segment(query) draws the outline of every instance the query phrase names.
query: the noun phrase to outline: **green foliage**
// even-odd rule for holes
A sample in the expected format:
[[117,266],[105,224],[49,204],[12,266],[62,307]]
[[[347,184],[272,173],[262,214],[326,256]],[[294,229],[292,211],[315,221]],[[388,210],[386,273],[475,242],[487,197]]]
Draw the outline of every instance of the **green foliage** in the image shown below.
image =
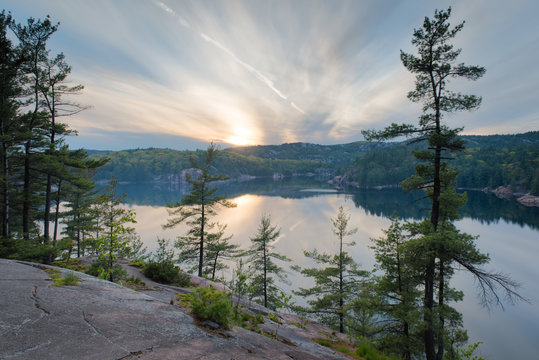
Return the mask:
[[124,254],[129,251],[130,236],[134,230],[126,225],[129,223],[136,223],[134,211],[124,209],[120,207],[124,195],[117,195],[117,180],[111,179],[105,193],[100,196],[101,208],[106,232],[98,238],[96,244],[99,261],[98,276],[109,281],[114,281],[114,265],[119,255]]
[[348,309],[351,301],[368,275],[368,272],[359,270],[357,265],[349,254],[344,250],[344,246],[354,245],[354,242],[345,243],[344,238],[356,233],[357,229],[349,229],[349,217],[341,206],[336,217],[331,219],[333,230],[339,241],[338,248],[335,255],[320,253],[316,250],[303,252],[305,256],[315,261],[321,267],[301,269],[301,274],[314,279],[315,285],[309,289],[301,288],[293,293],[308,298],[307,302],[310,307],[305,309],[298,308],[298,310],[314,314],[321,322],[344,334],[347,323]]
[[270,314],[267,314],[267,317],[271,320],[279,324],[283,324],[283,323],[279,318],[278,316],[272,313],[268,313]]
[[116,282],[121,285],[129,288],[136,291],[153,290],[155,290],[155,288],[148,285],[144,282],[137,276],[138,277],[136,277],[132,275],[130,277],[121,279],[120,279]]
[[276,264],[275,260],[286,261],[291,261],[287,257],[273,251],[274,244],[280,235],[280,231],[276,226],[272,226],[270,215],[264,215],[261,219],[257,234],[251,238],[251,246],[247,252],[251,275],[249,280],[250,295],[255,301],[268,308],[274,310],[279,306],[279,290],[274,282],[276,278],[282,281],[286,281],[286,275],[281,267]]
[[180,287],[191,287],[192,285],[191,280],[191,276],[188,274],[182,271],[179,271],[177,275],[175,281],[174,279],[174,284]]
[[[108,261],[104,259],[98,259],[93,262],[85,273],[96,277],[100,277],[101,272],[102,274],[102,269],[108,267]],[[113,279],[117,279],[125,277],[127,274],[120,264],[115,263],[111,269],[109,270],[111,275]]]
[[[458,171],[452,169],[447,161],[464,149],[464,141],[458,135],[463,128],[451,129],[441,121],[446,113],[476,109],[481,104],[481,98],[474,95],[465,95],[448,90],[447,85],[451,79],[477,80],[485,74],[485,69],[478,66],[470,66],[455,62],[461,50],[455,50],[450,42],[463,27],[463,22],[451,28],[449,21],[451,11],[451,7],[446,11],[436,11],[433,19],[425,18],[422,28],[414,30],[412,43],[417,49],[417,55],[401,52],[402,63],[412,73],[416,74],[415,89],[408,93],[408,99],[423,104],[423,113],[420,117],[418,126],[393,124],[382,131],[367,131],[363,134],[369,139],[387,139],[401,136],[412,137],[413,144],[428,143],[426,147],[416,147],[412,152],[417,161],[415,173],[401,183],[405,191],[422,190],[431,202],[430,218],[420,222],[406,224],[403,228],[395,219],[383,238],[376,240],[375,248],[378,270],[383,273],[377,280],[378,294],[383,303],[380,309],[382,321],[393,322],[397,330],[390,327],[382,341],[393,351],[408,360],[417,353],[414,339],[422,338],[426,360],[439,359],[456,344],[465,340],[466,334],[462,329],[462,316],[448,304],[462,299],[463,293],[449,287],[449,281],[457,265],[471,272],[479,283],[484,304],[501,302],[495,290],[500,286],[509,298],[521,298],[515,291],[517,284],[503,274],[489,273],[479,267],[489,261],[488,256],[480,253],[474,243],[475,238],[456,229],[452,222],[459,218],[458,210],[466,201],[466,194],[457,194],[455,190]],[[464,154],[466,160],[473,159],[473,149]],[[480,164],[475,164],[473,171],[482,171]],[[421,300],[418,293],[421,289],[424,293]],[[476,176],[478,181],[483,181],[480,176]],[[408,235],[403,234],[404,227]]]
[[[539,174],[536,169],[539,161],[539,131],[513,135],[469,136],[458,137],[469,147],[463,151],[451,153],[453,166],[459,170],[459,175],[457,181],[457,187],[481,189],[487,187],[493,189],[498,187],[511,185],[514,190],[538,194]],[[421,150],[420,144],[408,145],[398,143],[375,149],[360,156],[354,161],[345,175],[349,182],[354,183],[361,187],[373,187],[385,185],[396,185],[414,173],[414,167],[419,163],[410,150]]]
[[355,359],[364,360],[392,360],[397,358],[388,357],[381,352],[377,350],[375,346],[371,343],[365,340],[360,341],[357,346],[353,346],[340,340],[334,340],[326,338],[318,338],[313,340],[320,345],[330,348],[339,352],[346,355],[351,358]]
[[[163,228],[172,228],[183,222],[190,226],[186,236],[179,237],[175,245],[180,249],[179,262],[195,263],[198,270],[198,276],[203,277],[209,244],[212,240],[226,245],[229,238],[223,238],[224,227],[220,228],[217,234],[211,235],[210,231],[215,225],[209,220],[215,215],[217,206],[235,207],[236,205],[227,200],[225,196],[217,195],[217,188],[210,186],[215,182],[229,179],[225,175],[213,174],[213,162],[216,155],[219,151],[216,145],[211,143],[207,150],[202,154],[203,162],[191,155],[189,159],[194,171],[185,174],[185,179],[191,185],[190,193],[186,195],[177,203],[168,205],[169,219]],[[218,261],[218,250],[217,255],[213,252],[214,265],[212,273],[214,276]]]
[[332,347],[331,341],[328,339],[316,339],[315,342],[323,346],[328,347]]
[[210,320],[219,324],[225,328],[229,328],[233,314],[233,309],[231,301],[231,293],[214,289],[213,287],[208,288],[202,287],[189,294],[190,298],[190,307],[193,314],[201,320]]
[[464,348],[458,349],[456,359],[459,360],[483,360],[485,359],[481,357],[473,354],[477,351],[477,350],[479,346],[482,342],[478,342],[471,344],[466,348]]
[[171,260],[165,260],[158,262],[153,260],[149,260],[144,266],[142,270],[143,274],[149,278],[157,282],[167,284],[171,284],[175,280],[178,275],[178,269]]
[[389,360],[390,358],[381,353],[370,343],[366,341],[361,341],[363,342],[360,342],[355,352],[355,354],[362,358],[362,359],[369,360]]
[[140,268],[143,268],[145,266],[146,262],[142,259],[138,258],[139,259],[134,259],[130,261],[128,265]]
[[[320,145],[320,156],[316,155],[310,156],[304,152],[301,156],[298,152],[292,154],[284,155],[283,159],[268,158],[264,155],[256,156],[241,153],[245,148],[228,149],[216,154],[213,169],[216,173],[220,173],[232,178],[248,175],[260,177],[270,177],[277,173],[289,176],[296,174],[302,174],[326,172],[333,172],[335,168],[334,163],[341,162],[345,159],[352,161],[356,154],[356,149],[352,148],[347,152],[339,151],[341,146],[334,146],[331,155],[327,156],[326,147]],[[146,182],[162,180],[171,175],[179,175],[184,171],[193,167],[189,158],[197,158],[202,155],[202,151],[181,151],[166,149],[138,149],[134,150],[91,155],[96,159],[110,159],[107,165],[103,166],[97,175],[97,179],[106,180],[113,174],[121,181],[131,181],[136,178],[138,182]],[[295,159],[299,157],[309,157],[318,158],[321,160]],[[268,145],[267,153],[271,151]]]
[[53,262],[52,261],[52,265],[72,270],[74,271],[85,272],[90,267],[87,265],[83,265],[81,259],[68,259],[64,260],[57,260]]
[[49,244],[43,244],[32,239],[16,238],[4,238],[0,240],[0,257],[8,258],[17,260],[30,261],[40,263],[50,263],[50,259],[56,258],[59,249]]
[[79,278],[72,272],[68,272],[62,277],[59,270],[48,268],[43,270],[48,273],[53,281],[52,287],[53,286],[73,286],[78,285]]
[[78,285],[79,278],[72,272],[68,272],[65,276],[58,279],[53,286],[55,285],[59,286],[66,285]]

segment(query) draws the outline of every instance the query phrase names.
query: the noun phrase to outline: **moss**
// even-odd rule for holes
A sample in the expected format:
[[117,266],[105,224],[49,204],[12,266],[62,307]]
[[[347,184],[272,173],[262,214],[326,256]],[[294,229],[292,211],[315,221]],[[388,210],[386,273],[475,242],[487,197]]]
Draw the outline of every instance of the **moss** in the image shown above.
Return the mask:
[[71,286],[78,285],[78,281],[79,279],[75,274],[71,272],[67,273],[64,277],[62,277],[60,271],[53,269],[48,268],[43,270],[47,273],[48,273],[53,281],[52,286],[65,286],[63,285]]

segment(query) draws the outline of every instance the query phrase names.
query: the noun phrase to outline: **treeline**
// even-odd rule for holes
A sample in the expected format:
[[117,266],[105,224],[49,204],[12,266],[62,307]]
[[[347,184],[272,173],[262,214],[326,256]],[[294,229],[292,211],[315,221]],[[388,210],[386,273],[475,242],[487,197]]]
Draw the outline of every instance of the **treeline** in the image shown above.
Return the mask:
[[[466,146],[466,150],[451,155],[453,159],[450,165],[460,170],[457,180],[457,186],[465,188],[493,188],[511,185],[514,189],[525,192],[530,192],[534,195],[539,195],[539,132],[529,132],[524,134],[510,135],[475,136],[462,136]],[[395,146],[374,150],[358,156],[346,174],[348,182],[360,187],[369,187],[399,184],[402,179],[407,177],[414,173],[414,167],[418,163],[410,150],[420,150],[420,145],[408,145],[401,143]]]
[[[414,167],[418,164],[410,150],[421,150],[420,144],[408,145],[404,142],[379,144],[374,143],[357,142],[343,145],[320,145],[304,143],[230,148],[218,153],[213,166],[215,171],[233,178],[244,176],[270,177],[277,173],[287,177],[296,174],[344,175],[348,183],[361,187],[372,187],[397,184],[414,173]],[[457,179],[457,186],[467,188],[493,188],[510,185],[517,191],[530,192],[535,195],[539,194],[539,131],[513,135],[461,136],[466,145],[466,151],[453,154],[452,166],[458,168],[460,173]],[[95,179],[108,180],[113,174],[119,181],[132,182],[149,182],[166,179],[167,176],[179,174],[190,167],[189,158],[192,154],[196,157],[202,156],[203,151],[182,151],[152,148],[111,152],[101,152],[92,154],[93,159],[109,159],[108,163],[99,170]]]
[[356,158],[358,153],[362,153],[370,151],[376,148],[391,146],[386,144],[376,144],[364,141],[353,142],[353,143],[334,145],[322,145],[307,143],[287,143],[280,145],[265,145],[236,147],[224,150],[230,152],[241,154],[247,156],[253,156],[266,159],[293,160],[310,160],[330,164],[334,166],[347,166]]
[[[113,174],[118,181],[138,182],[147,182],[163,180],[172,175],[178,175],[184,170],[191,168],[189,159],[192,155],[195,159],[203,157],[204,151],[180,151],[168,149],[142,149],[105,153],[92,154],[93,159],[109,159],[108,163],[101,168],[96,176],[97,180],[110,179]],[[222,151],[217,154],[212,170],[233,178],[237,178],[243,175],[262,177],[269,177],[279,173],[285,176],[291,176],[295,174],[316,174],[333,172],[333,167],[325,163],[309,160],[275,160],[243,155],[230,151]]]
[[[53,24],[49,18],[42,20],[30,18],[25,25],[16,23],[9,14],[2,10],[0,17],[0,155],[1,162],[0,185],[1,190],[0,201],[1,232],[0,243],[0,257],[22,258],[48,262],[55,257],[60,245],[59,239],[63,234],[71,252],[74,239],[82,240],[83,226],[90,214],[90,199],[96,199],[92,177],[97,169],[106,160],[90,159],[84,150],[72,151],[64,142],[65,137],[74,133],[62,119],[84,110],[84,106],[72,101],[70,96],[80,93],[84,86],[70,84],[68,77],[71,71],[63,53],[52,54],[47,47],[48,41],[58,28],[58,24]],[[64,224],[65,233],[59,234],[59,222]],[[60,202],[65,206],[65,212],[60,212]]]

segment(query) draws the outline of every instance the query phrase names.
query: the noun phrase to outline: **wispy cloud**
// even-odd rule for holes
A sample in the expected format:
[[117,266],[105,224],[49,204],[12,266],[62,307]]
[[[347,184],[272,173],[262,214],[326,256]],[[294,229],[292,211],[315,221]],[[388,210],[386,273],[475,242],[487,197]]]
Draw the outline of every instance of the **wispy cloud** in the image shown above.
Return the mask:
[[[361,139],[360,130],[367,128],[381,128],[392,122],[415,122],[421,111],[420,106],[406,100],[406,93],[413,88],[414,76],[406,71],[400,62],[398,50],[415,51],[410,42],[413,28],[420,26],[425,15],[433,15],[432,2],[416,1],[413,6],[389,1],[250,1],[177,1],[155,0],[133,4],[127,0],[91,2],[80,0],[42,2],[37,0],[4,0],[3,5],[22,23],[30,16],[42,18],[48,13],[62,24],[49,43],[53,52],[64,52],[72,68],[71,81],[85,85],[85,93],[76,100],[93,108],[67,120],[81,135],[81,140],[98,134],[91,129],[98,128],[111,134],[130,133],[160,133],[206,141],[213,139],[249,143],[276,143],[300,141],[322,143],[342,143]],[[457,36],[456,45],[463,48],[462,57],[463,62],[487,66],[487,75],[476,82],[450,83],[456,90],[483,96],[483,103],[479,111],[447,117],[453,126],[465,126],[468,133],[516,132],[537,129],[537,107],[539,71],[534,62],[539,55],[539,29],[534,15],[539,9],[539,3],[532,0],[491,4],[458,0],[453,5],[454,23],[466,19],[464,30]]]
[[[271,80],[260,71],[251,65],[243,61],[235,54],[229,49],[218,41],[203,32],[200,32],[199,35],[206,41],[222,51],[232,58],[236,62],[253,75],[260,81],[273,91],[277,95],[284,100],[288,100],[288,97],[283,94],[279,89],[277,89],[273,81]],[[163,2],[155,1],[156,4],[167,13],[179,18],[181,23],[186,27],[190,28],[189,23],[174,11],[167,6]],[[291,106],[295,109],[301,113],[305,115],[305,111],[300,108],[291,101]]]

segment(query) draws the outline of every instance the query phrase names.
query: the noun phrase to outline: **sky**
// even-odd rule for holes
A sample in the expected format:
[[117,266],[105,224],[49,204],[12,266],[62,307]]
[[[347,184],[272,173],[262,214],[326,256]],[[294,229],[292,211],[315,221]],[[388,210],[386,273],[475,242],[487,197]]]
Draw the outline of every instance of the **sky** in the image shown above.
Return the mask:
[[2,0],[2,7],[21,23],[30,17],[43,18],[48,15],[61,26],[49,41],[51,56],[63,51],[72,69],[70,83],[84,85],[84,91],[73,100],[90,108],[64,121],[80,135],[67,139],[71,147],[107,150],[155,147],[179,149],[204,149],[212,141],[224,145],[262,145],[298,142],[337,144],[363,140],[361,130],[382,128],[392,123],[416,123],[422,106],[410,102],[405,95],[414,87],[414,76],[407,72],[400,61],[400,51],[415,52],[411,41],[413,29],[421,26],[425,16],[433,17],[434,10],[452,8],[451,24],[467,21],[453,43],[462,50],[459,60],[467,64],[484,66],[487,74],[476,82],[454,80],[448,88],[484,97],[479,110],[449,115],[446,119],[451,127],[464,126],[464,134],[508,134],[539,130],[539,21],[539,2],[535,0],[465,0],[459,1],[395,0],[267,0],[261,1],[207,0]]

